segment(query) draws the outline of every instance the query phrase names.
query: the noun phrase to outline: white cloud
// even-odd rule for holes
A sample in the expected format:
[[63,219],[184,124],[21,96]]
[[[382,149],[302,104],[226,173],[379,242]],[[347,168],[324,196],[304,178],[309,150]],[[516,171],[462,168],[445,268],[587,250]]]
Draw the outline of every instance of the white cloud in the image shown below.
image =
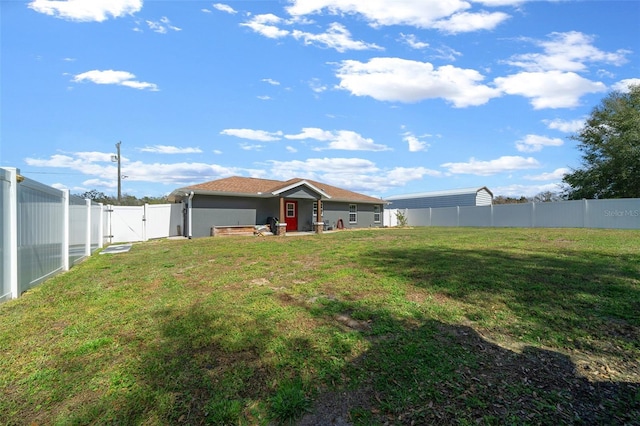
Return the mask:
[[255,32],[269,38],[275,39],[285,37],[291,33],[287,30],[280,29],[277,25],[284,24],[286,21],[273,14],[262,14],[258,15],[254,15],[249,21],[240,24],[241,26],[245,26],[252,29]]
[[234,136],[239,138],[265,142],[275,141],[280,140],[283,134],[281,131],[274,132],[270,132],[262,130],[244,129],[226,129],[220,132],[220,133],[224,135]]
[[373,43],[366,43],[362,41],[356,41],[351,38],[351,34],[344,25],[335,22],[330,24],[328,29],[325,33],[314,34],[298,30],[294,30],[291,34],[295,39],[302,39],[306,45],[317,44],[334,49],[339,52],[344,52],[348,50],[363,50],[376,49],[381,50],[382,48]]
[[299,151],[294,147],[290,146],[286,146],[286,150],[291,153],[295,153]]
[[508,172],[519,170],[536,168],[540,167],[539,162],[532,157],[525,158],[518,156],[503,156],[498,159],[486,161],[479,161],[473,158],[465,163],[455,163],[451,162],[442,164],[441,167],[447,168],[449,173],[458,174],[470,174],[483,176],[487,176],[499,173]]
[[316,78],[314,78],[309,81],[309,86],[313,92],[317,93],[321,93],[327,90],[327,86],[323,84],[322,84],[320,80]]
[[513,95],[519,95],[529,98],[534,109],[574,107],[579,105],[580,97],[586,94],[606,91],[606,86],[600,82],[594,82],[580,76],[573,72],[547,71],[545,72],[524,72],[504,77],[499,77],[494,80],[496,86],[506,93]]
[[150,29],[156,33],[165,34],[170,30],[173,31],[181,31],[181,28],[175,26],[171,24],[169,19],[167,17],[163,17],[158,21],[153,21],[147,20],[145,21]]
[[402,40],[403,41],[409,46],[414,49],[420,50],[425,49],[429,47],[429,43],[420,41],[417,38],[414,34],[406,34],[400,33],[400,36]]
[[355,132],[347,130],[329,131],[316,128],[303,128],[301,134],[289,135],[285,135],[285,138],[293,140],[301,140],[312,139],[328,143],[327,147],[317,148],[314,150],[334,149],[338,150],[367,151],[381,151],[390,150],[390,148],[381,144],[376,144],[371,138],[366,138]]
[[543,123],[546,124],[549,129],[557,130],[566,133],[573,133],[577,132],[583,128],[585,124],[585,119],[580,119],[570,120],[570,121],[559,119],[552,120],[543,120]]
[[263,100],[271,100],[272,98],[270,96],[266,95],[260,95],[256,96],[258,99]]
[[202,153],[203,151],[199,148],[185,147],[187,148],[181,148],[173,146],[161,145],[156,145],[152,146],[147,146],[143,148],[139,148],[139,151],[144,152],[164,154],[181,154]]
[[313,158],[305,160],[283,161],[269,161],[268,163],[271,167],[270,176],[280,179],[288,179],[296,177],[302,177],[320,181],[324,183],[365,193],[376,191],[383,192],[393,188],[402,187],[408,182],[421,179],[425,176],[442,176],[441,172],[422,167],[408,168],[400,167],[384,170],[379,169],[371,160],[355,158],[328,158]]
[[264,147],[264,145],[256,144],[241,143],[240,145],[239,145],[242,150],[249,151],[261,151]]
[[517,6],[531,0],[475,0],[473,1],[490,7],[503,6]]
[[403,135],[403,140],[408,143],[410,153],[411,152],[425,151],[431,146],[426,142],[421,140],[417,137],[409,132],[408,132]]
[[604,52],[593,45],[594,37],[575,31],[561,33],[557,32],[549,34],[549,41],[530,40],[535,44],[543,48],[543,53],[532,53],[515,55],[506,63],[534,72],[554,70],[579,72],[587,69],[586,63],[604,63],[616,65],[623,65],[627,60],[625,56],[631,52],[622,49],[615,52]]
[[631,85],[639,85],[640,87],[640,78],[631,78],[629,79],[625,79],[618,82],[613,85],[612,88],[617,91],[623,92],[629,92],[629,89]]
[[288,13],[294,16],[300,16],[319,13],[325,10],[333,14],[358,14],[365,18],[372,26],[407,25],[422,28],[433,28],[433,24],[437,21],[472,7],[468,2],[461,0],[398,0],[391,2],[387,0],[369,0],[365,1],[351,0],[291,0],[292,5],[287,8]]
[[492,98],[500,96],[500,91],[480,83],[485,78],[475,70],[458,68],[448,65],[436,68],[430,63],[394,58],[377,57],[370,60],[366,63],[353,60],[346,60],[341,62],[336,75],[340,80],[339,88],[346,90],[357,96],[369,96],[382,101],[416,102],[427,99],[436,98],[442,98],[452,103],[457,107],[464,107],[484,104]]
[[518,151],[523,152],[536,152],[541,151],[544,147],[553,146],[559,146],[563,145],[563,140],[558,138],[551,138],[544,136],[529,134],[522,139],[516,142],[516,147]]
[[75,75],[72,81],[77,83],[85,81],[89,81],[96,84],[107,85],[111,84],[124,86],[142,90],[147,89],[153,91],[157,91],[159,90],[156,84],[152,83],[138,81],[134,80],[135,75],[126,71],[104,70],[93,70]]
[[128,15],[132,15],[141,10],[143,4],[143,0],[65,0],[33,0],[27,6],[37,12],[71,21],[84,22],[102,22],[106,20],[110,17],[117,18]]
[[502,12],[480,12],[476,13],[464,12],[456,13],[449,17],[433,24],[433,27],[448,33],[454,34],[484,30],[492,30],[511,16]]
[[491,189],[495,196],[507,196],[517,198],[524,196],[528,198],[534,197],[536,195],[545,192],[549,192],[556,193],[561,191],[561,186],[556,183],[549,183],[551,184],[535,185],[518,185],[520,184],[509,185],[491,188]]
[[213,4],[213,6],[216,10],[217,10],[231,14],[233,14],[237,13],[231,6],[224,4],[218,3]]
[[280,82],[269,78],[265,78],[265,79],[260,80],[271,85],[277,86],[280,85]]
[[553,180],[560,181],[566,174],[570,172],[570,169],[566,168],[558,168],[552,172],[539,174],[540,175],[527,175],[522,178],[535,181],[549,181]]

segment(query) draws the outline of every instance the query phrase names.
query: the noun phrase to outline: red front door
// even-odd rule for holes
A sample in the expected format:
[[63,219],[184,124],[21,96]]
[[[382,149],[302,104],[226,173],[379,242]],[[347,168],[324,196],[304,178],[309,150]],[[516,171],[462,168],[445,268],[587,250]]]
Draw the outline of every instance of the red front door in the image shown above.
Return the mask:
[[298,231],[298,222],[297,201],[285,200],[285,220],[287,227],[287,232],[292,231]]

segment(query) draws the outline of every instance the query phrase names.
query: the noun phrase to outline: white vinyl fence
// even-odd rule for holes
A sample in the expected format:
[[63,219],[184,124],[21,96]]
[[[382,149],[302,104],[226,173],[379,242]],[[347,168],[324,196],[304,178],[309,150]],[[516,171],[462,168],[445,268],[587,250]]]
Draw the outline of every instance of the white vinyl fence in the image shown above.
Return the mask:
[[[556,227],[583,228],[640,229],[640,199],[607,199],[605,200],[585,200],[539,203],[509,204],[471,207],[456,207],[413,209],[401,209],[400,211],[407,217],[409,226],[454,226],[487,227],[531,227],[552,228]],[[389,216],[395,216],[396,210],[388,210]]]
[[183,215],[183,204],[170,204],[134,206],[117,206],[107,205],[105,209],[104,234],[108,243],[146,241],[150,239],[163,238],[182,235]]
[[83,259],[102,246],[102,205],[70,195],[68,190],[59,190],[20,176],[18,168],[0,168],[0,218],[2,222],[0,229],[0,252],[2,256],[2,273],[0,277],[0,301],[19,297],[22,293],[61,271],[68,270],[70,266]]

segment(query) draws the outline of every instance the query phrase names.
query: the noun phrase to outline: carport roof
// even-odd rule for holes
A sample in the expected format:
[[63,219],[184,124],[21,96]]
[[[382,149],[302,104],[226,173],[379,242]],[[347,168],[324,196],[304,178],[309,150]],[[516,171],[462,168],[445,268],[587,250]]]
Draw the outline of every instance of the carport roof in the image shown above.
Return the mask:
[[276,196],[283,192],[301,185],[306,186],[319,193],[323,199],[330,199],[334,201],[356,202],[378,204],[385,203],[382,199],[377,198],[307,179],[296,178],[284,181],[235,176],[176,189],[170,195],[170,199],[178,199],[193,191],[194,194],[207,195],[228,195],[235,196],[268,197]]

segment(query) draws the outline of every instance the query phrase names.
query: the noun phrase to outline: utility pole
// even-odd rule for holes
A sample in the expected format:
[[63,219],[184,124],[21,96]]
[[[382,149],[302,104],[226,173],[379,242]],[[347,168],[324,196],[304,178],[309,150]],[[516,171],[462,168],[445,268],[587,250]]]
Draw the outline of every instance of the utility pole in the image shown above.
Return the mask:
[[121,172],[121,160],[120,149],[121,141],[119,141],[119,142],[115,144],[117,150],[117,154],[116,156],[112,156],[112,161],[117,161],[118,182],[117,187],[117,196],[118,204],[122,203],[121,202],[121,177],[122,179]]

